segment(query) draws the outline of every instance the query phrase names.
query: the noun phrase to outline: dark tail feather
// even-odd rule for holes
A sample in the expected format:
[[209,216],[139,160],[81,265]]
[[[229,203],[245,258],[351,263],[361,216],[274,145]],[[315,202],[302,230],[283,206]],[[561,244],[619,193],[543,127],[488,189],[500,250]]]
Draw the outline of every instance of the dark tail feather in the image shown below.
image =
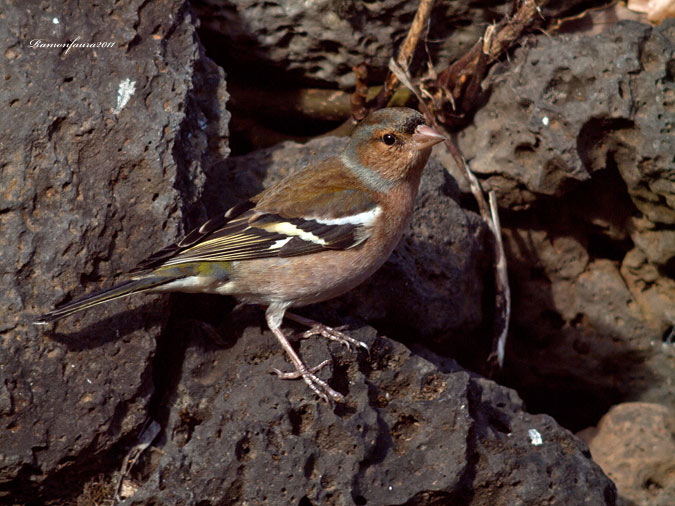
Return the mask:
[[127,281],[115,286],[85,296],[68,303],[54,310],[39,317],[35,322],[37,324],[46,324],[68,316],[74,313],[94,306],[103,303],[135,293],[143,292],[175,280],[175,278],[169,277],[154,277],[150,276],[142,279]]

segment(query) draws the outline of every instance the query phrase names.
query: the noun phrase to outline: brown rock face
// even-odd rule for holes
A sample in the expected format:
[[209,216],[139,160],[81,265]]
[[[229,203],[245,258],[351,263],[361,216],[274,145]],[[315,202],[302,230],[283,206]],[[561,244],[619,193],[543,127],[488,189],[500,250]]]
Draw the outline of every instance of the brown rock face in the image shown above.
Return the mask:
[[672,409],[659,404],[636,402],[616,405],[601,419],[596,428],[586,429],[578,435],[588,443],[594,459],[615,483],[621,497],[638,506],[663,505],[670,503],[675,492],[675,414]]

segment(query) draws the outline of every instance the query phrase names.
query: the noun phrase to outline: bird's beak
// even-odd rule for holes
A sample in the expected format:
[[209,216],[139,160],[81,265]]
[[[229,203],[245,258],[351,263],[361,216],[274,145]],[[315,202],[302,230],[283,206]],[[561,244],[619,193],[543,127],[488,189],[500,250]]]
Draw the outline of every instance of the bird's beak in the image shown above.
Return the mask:
[[414,150],[422,150],[431,147],[445,140],[445,137],[427,125],[418,125],[412,137]]

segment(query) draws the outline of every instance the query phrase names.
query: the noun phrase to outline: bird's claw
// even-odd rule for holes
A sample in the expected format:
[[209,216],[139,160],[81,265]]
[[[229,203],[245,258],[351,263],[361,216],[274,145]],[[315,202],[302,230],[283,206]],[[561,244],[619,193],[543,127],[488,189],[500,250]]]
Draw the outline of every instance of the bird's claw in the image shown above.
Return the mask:
[[303,365],[292,372],[283,372],[275,367],[271,370],[281,379],[295,379],[302,378],[312,391],[316,393],[323,401],[329,402],[329,395],[335,402],[344,402],[344,396],[330,387],[326,382],[314,374],[330,363],[330,360],[325,360],[316,366],[309,368]]
[[303,338],[308,338],[315,335],[319,335],[342,344],[346,346],[351,352],[352,346],[361,347],[365,349],[369,354],[370,350],[367,344],[361,341],[357,340],[335,328],[329,327],[320,323],[315,323],[309,330],[305,331],[302,335]]

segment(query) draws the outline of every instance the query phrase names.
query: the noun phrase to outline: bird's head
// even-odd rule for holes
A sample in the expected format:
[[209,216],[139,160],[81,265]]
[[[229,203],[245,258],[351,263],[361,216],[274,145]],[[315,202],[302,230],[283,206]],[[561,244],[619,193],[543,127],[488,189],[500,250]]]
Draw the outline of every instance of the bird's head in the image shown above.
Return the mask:
[[397,183],[410,177],[419,176],[430,155],[432,146],[444,140],[443,136],[425,124],[424,116],[415,110],[403,107],[395,107],[378,110],[370,114],[358,125],[341,157],[342,161],[373,190],[384,191]]

